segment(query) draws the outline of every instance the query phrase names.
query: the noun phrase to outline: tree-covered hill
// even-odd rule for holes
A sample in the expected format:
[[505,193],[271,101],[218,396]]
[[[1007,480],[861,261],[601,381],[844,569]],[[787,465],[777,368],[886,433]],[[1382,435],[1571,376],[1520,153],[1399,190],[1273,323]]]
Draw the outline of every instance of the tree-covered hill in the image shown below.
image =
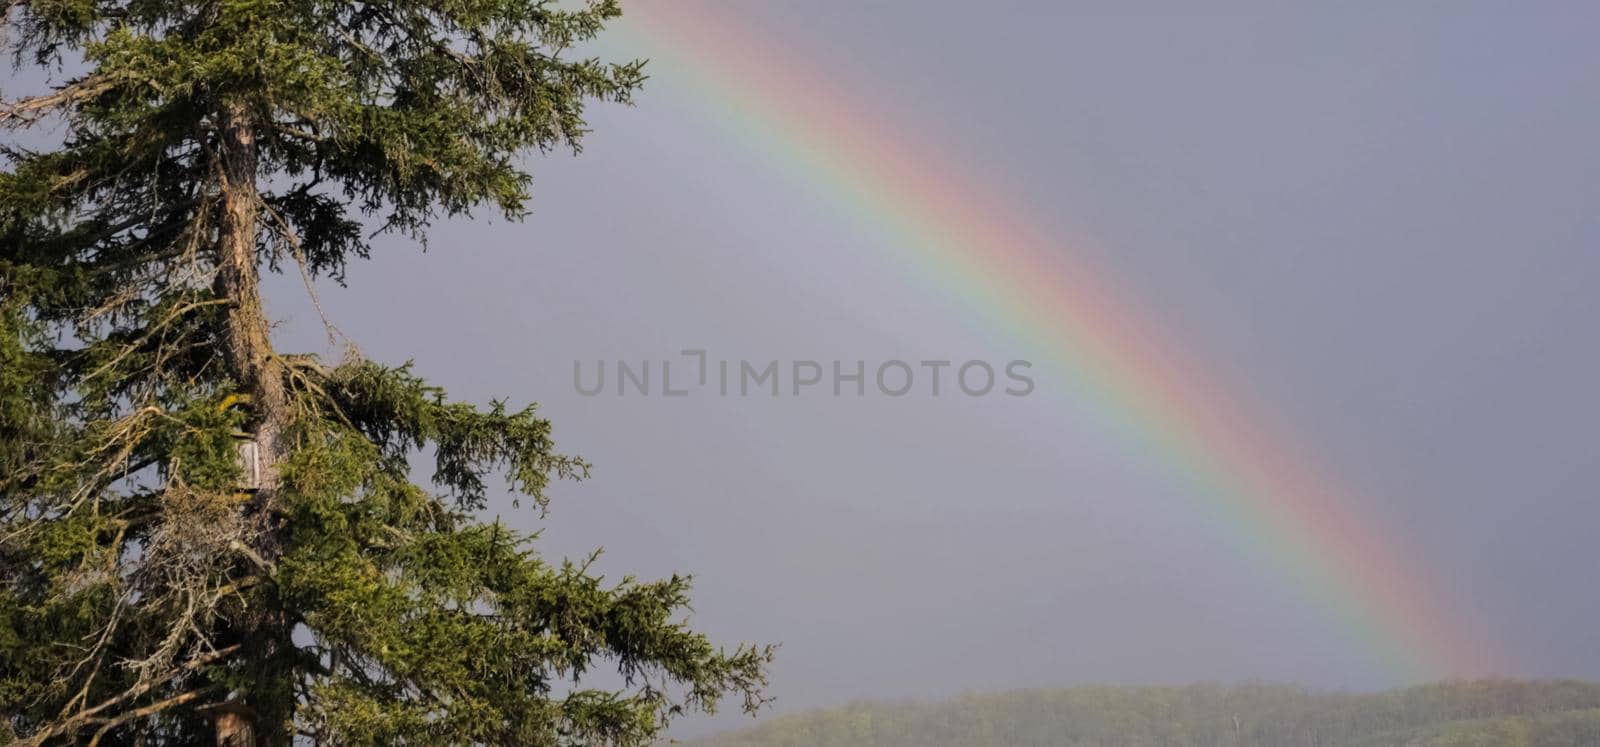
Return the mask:
[[1296,687],[1271,685],[1122,688],[1100,687],[1023,691],[966,697],[935,703],[858,703],[839,708],[778,718],[764,725],[695,742],[700,747],[961,747],[981,745],[1123,747],[1600,747],[1600,684],[1565,681],[1530,682],[1493,680],[1434,684],[1374,694],[1319,693]]

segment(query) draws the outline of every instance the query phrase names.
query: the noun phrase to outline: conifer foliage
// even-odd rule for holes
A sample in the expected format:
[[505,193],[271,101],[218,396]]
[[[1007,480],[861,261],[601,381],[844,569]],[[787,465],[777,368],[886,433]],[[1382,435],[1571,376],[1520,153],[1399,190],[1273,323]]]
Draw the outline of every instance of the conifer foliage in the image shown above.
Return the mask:
[[[549,479],[583,476],[588,466],[554,450],[549,424],[530,409],[458,404],[408,370],[354,358],[335,365],[274,350],[258,287],[263,270],[342,278],[347,261],[367,257],[375,236],[421,237],[432,220],[482,208],[520,216],[531,186],[519,154],[579,146],[586,101],[626,101],[644,79],[642,63],[575,59],[571,51],[621,12],[611,0],[576,6],[536,0],[10,0],[6,39],[19,66],[51,71],[48,86],[0,106],[6,137],[0,193],[0,742],[130,744],[638,744],[650,741],[669,717],[732,697],[752,709],[761,703],[769,647],[719,648],[685,624],[687,579],[607,582],[580,565],[543,561],[520,533],[476,517],[497,474],[542,508]],[[433,462],[432,482],[412,483],[412,460],[423,453]],[[23,147],[27,128],[58,141],[48,147]]]

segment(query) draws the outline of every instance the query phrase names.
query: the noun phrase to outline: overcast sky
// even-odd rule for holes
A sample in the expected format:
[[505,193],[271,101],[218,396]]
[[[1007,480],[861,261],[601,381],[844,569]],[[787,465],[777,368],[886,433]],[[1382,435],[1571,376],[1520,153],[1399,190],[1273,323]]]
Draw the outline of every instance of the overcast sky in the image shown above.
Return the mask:
[[[1353,509],[1374,517],[1516,676],[1600,676],[1600,588],[1592,577],[1597,562],[1600,274],[1600,10],[1593,3],[1378,3],[1301,12],[1245,8],[1205,16],[1144,4],[1136,14],[1062,3],[727,3],[734,21],[810,54],[852,96],[873,100],[946,151],[929,161],[976,164],[1036,204],[1068,244],[1111,269],[1140,306],[1352,490]],[[350,289],[320,288],[327,315],[372,358],[404,362],[462,399],[536,401],[555,422],[558,444],[596,464],[593,480],[558,486],[548,518],[498,504],[511,524],[546,530],[540,546],[552,558],[604,547],[610,575],[696,574],[695,622],[724,642],[781,642],[773,689],[781,713],[865,697],[897,698],[1035,686],[1260,679],[1359,689],[1399,684],[1276,575],[1195,517],[1182,483],[1162,478],[1140,449],[1108,436],[1062,380],[1041,376],[1031,397],[583,397],[573,389],[573,361],[660,360],[699,347],[715,359],[1010,359],[1040,355],[1025,342],[1001,342],[897,269],[875,234],[806,195],[782,169],[708,123],[708,111],[648,85],[634,108],[595,107],[583,155],[535,158],[535,213],[521,224],[486,217],[439,226],[428,252],[394,238],[350,272]],[[282,349],[320,349],[326,343],[297,278],[270,285]],[[660,82],[681,74],[664,58],[649,71]]]

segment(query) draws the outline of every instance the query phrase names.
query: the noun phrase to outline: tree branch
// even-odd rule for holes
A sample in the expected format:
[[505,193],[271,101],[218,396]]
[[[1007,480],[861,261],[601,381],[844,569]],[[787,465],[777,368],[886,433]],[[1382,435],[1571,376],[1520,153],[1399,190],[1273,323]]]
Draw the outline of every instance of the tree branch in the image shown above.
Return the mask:
[[14,102],[0,102],[0,126],[13,127],[26,127],[55,112],[99,95],[112,88],[115,84],[108,76],[94,76],[68,85],[49,94],[25,98]]

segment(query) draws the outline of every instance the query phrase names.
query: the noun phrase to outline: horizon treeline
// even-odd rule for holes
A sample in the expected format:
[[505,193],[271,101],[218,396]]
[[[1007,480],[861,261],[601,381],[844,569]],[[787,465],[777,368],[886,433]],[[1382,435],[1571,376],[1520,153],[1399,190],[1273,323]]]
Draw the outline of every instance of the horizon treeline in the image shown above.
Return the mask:
[[936,702],[857,702],[845,706],[777,718],[764,725],[693,742],[699,747],[965,747],[980,745],[1095,747],[1586,747],[1600,744],[1600,684],[1575,681],[1488,680],[1431,684],[1377,693],[1329,693],[1288,685],[1252,684],[1233,686],[1206,684],[1172,687],[1080,687],[967,696]]

